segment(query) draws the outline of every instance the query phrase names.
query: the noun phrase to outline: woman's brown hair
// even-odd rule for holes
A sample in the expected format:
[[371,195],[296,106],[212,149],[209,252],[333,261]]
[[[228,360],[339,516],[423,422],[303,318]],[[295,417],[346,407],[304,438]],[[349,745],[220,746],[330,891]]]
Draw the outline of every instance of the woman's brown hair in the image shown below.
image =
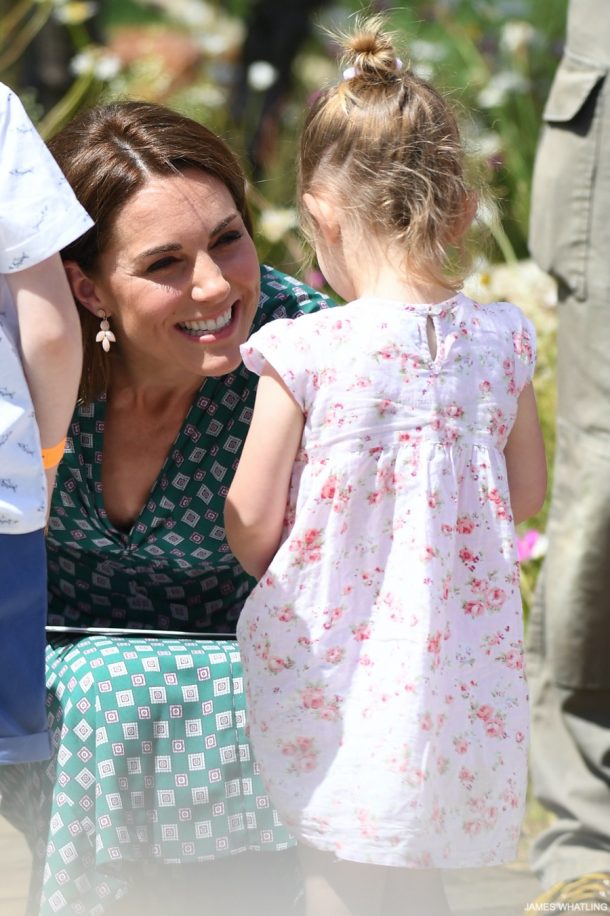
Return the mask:
[[[253,231],[246,199],[246,180],[239,162],[224,141],[203,125],[166,107],[146,102],[120,101],[92,108],[76,118],[50,140],[48,146],[80,202],[95,222],[95,226],[61,252],[63,261],[75,260],[86,275],[95,276],[100,256],[109,241],[117,215],[125,204],[152,176],[171,175],[189,168],[200,169],[221,181],[228,189],[248,231]],[[83,372],[79,394],[81,401],[90,402],[107,390],[109,366],[107,356],[95,339],[100,320],[79,304],[84,349]]]

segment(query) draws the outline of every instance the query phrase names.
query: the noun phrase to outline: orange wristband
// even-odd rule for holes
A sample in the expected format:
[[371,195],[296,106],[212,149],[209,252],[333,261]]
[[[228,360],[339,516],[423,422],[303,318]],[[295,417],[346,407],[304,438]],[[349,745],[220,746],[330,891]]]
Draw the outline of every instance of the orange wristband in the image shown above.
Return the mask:
[[52,447],[42,449],[42,456],[43,466],[45,470],[51,469],[58,465],[64,453],[66,442],[66,437],[64,437],[58,444]]

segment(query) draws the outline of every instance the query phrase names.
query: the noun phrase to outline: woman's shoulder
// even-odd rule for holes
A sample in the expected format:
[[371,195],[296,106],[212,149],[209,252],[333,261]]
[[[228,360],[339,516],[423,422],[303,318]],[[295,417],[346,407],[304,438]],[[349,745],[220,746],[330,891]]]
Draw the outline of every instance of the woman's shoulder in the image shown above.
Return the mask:
[[304,314],[315,312],[333,307],[335,303],[330,297],[319,291],[314,289],[298,279],[266,265],[261,265],[261,289],[258,313],[255,328],[259,327],[268,322],[280,318],[294,318]]

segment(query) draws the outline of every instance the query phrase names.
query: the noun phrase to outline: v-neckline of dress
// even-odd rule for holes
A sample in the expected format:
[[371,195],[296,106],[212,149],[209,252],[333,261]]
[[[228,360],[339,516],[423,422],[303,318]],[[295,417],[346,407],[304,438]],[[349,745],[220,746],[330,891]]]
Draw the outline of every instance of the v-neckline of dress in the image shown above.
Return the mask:
[[124,549],[132,549],[144,542],[152,529],[151,505],[156,505],[155,495],[162,486],[163,480],[167,475],[168,466],[176,453],[180,451],[181,444],[194,413],[204,392],[209,393],[209,402],[212,403],[211,390],[220,382],[220,377],[205,377],[194,395],[176,436],[168,450],[160,469],[138,514],[128,530],[123,530],[114,525],[105,509],[102,476],[104,429],[106,415],[107,399],[105,395],[97,400],[94,407],[94,451],[99,451],[101,460],[92,462],[93,499],[97,515],[107,534]]

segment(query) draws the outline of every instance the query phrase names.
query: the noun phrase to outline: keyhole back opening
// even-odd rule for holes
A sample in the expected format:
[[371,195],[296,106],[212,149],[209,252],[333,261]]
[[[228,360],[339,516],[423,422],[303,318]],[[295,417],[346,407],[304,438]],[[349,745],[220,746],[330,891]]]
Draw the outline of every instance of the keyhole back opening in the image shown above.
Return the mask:
[[432,316],[428,313],[426,323],[426,333],[429,351],[432,360],[436,360],[437,350],[437,337],[435,325]]

